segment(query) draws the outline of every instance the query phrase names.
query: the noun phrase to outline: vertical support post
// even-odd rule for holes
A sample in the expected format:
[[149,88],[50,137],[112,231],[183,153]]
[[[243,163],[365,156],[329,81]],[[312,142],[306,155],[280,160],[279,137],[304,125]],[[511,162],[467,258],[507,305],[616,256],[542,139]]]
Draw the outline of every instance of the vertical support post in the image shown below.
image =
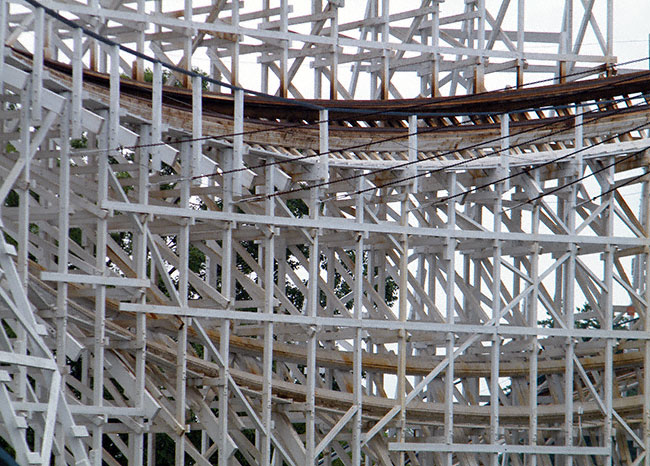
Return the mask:
[[[228,423],[229,397],[229,364],[230,320],[223,319],[220,326],[220,334],[219,351],[224,364],[220,376],[219,385],[218,418],[221,429],[218,441],[218,464],[228,465],[229,458]],[[228,221],[222,235],[221,293],[227,301],[227,310],[234,310],[233,281],[234,272],[233,267],[233,223]],[[224,175],[222,199],[224,214],[233,212],[232,193],[233,173]]]
[[409,118],[408,159],[409,164],[406,174],[409,179],[408,181],[411,185],[414,193],[416,192],[418,187],[417,170],[418,144],[418,115],[410,115]]
[[[193,53],[192,38],[192,32],[193,28],[191,27],[193,18],[193,0],[184,0],[184,20],[188,25],[184,31],[185,36],[183,40],[183,59],[185,67],[187,71],[192,71],[192,57]],[[183,76],[183,87],[187,88],[191,88],[191,80],[189,75],[185,74]]]
[[[140,57],[136,57],[133,63],[132,74],[132,78],[139,81],[144,81],[144,60]],[[136,51],[140,53],[144,54],[145,50],[145,32],[146,24],[139,22],[136,41]],[[145,8],[146,0],[137,0],[137,11],[139,15],[145,15]]]
[[[31,149],[30,136],[30,130],[32,122],[32,109],[30,105],[30,98],[32,97],[33,81],[28,79],[25,89],[21,92],[20,135],[19,157],[25,161],[21,179],[21,188],[16,189],[19,197],[18,220],[18,246],[16,262],[16,267],[21,286],[26,290],[28,275],[29,237],[29,193],[28,184],[30,176],[30,153]],[[18,373],[16,391],[16,398],[21,401],[25,401],[27,394],[27,376],[26,367],[18,365]],[[16,331],[15,352],[19,354],[27,354],[27,335],[25,329],[22,325],[18,325]],[[0,199],[0,205],[4,203],[4,199]]]
[[[498,160],[498,165],[499,177],[505,177],[508,173],[511,148],[510,145],[510,115],[507,113],[502,114],[500,119],[501,139],[501,148]],[[506,192],[510,186],[509,180],[504,180],[506,181],[497,184],[495,188],[500,186]]]
[[89,39],[89,68],[94,71],[98,71],[98,56],[99,52],[97,42],[93,39]]
[[[190,143],[184,142],[181,146],[181,180],[180,184],[181,198],[181,208],[189,208],[190,200],[191,177],[197,172],[198,161],[201,155],[202,119],[202,79],[198,76],[192,76],[192,135],[194,140]],[[176,395],[176,414],[177,422],[182,426],[186,426],[186,389],[187,367],[187,343],[188,327],[191,323],[191,319],[187,317],[181,317],[177,340]],[[178,241],[179,269],[179,295],[181,307],[188,307],[189,277],[190,219],[185,219],[180,229]],[[181,432],[176,442],[175,457],[176,464],[184,464],[185,452],[186,430]]]
[[[388,268],[385,250],[380,249],[376,252],[375,259],[376,257],[375,264],[377,268],[376,284],[378,293],[381,297],[385,297],[386,293],[387,269]],[[378,206],[377,213],[377,218],[381,221],[386,221],[388,207],[383,203]],[[374,378],[375,386],[377,391],[384,389],[384,375],[382,372],[378,372]],[[379,195],[386,195],[388,190],[387,188],[380,188]],[[377,348],[381,347],[377,344]]]
[[[272,414],[272,387],[273,365],[273,323],[269,321],[264,323],[263,373],[262,402],[262,417],[263,429],[260,446],[262,466],[270,466],[272,461],[271,452],[271,435],[273,427]],[[264,313],[269,315],[274,313],[274,275],[275,253],[275,234],[274,227],[270,226],[264,244],[264,290],[265,294],[264,305]],[[275,198],[271,195],[274,190],[274,175],[275,171],[273,167],[268,167],[266,174],[266,186],[267,198],[265,204],[265,215],[270,216],[275,215]]]
[[[645,340],[643,344],[644,358],[643,391],[643,436],[645,443],[645,456],[643,466],[650,466],[650,369],[650,340]],[[650,333],[650,245],[645,247],[645,271],[644,295],[646,302],[643,318],[644,320],[644,331]],[[650,183],[647,179],[650,169],[646,166],[646,181],[644,181],[641,199],[642,208],[644,220],[644,225],[647,241],[650,231]]]
[[[261,74],[260,80],[261,84],[260,87],[261,91],[265,93],[269,93],[269,65],[265,62],[260,64]],[[270,0],[262,0],[262,11],[269,11],[270,7]],[[262,19],[262,27],[269,23],[269,16],[265,16]],[[262,53],[262,57],[266,54]],[[317,98],[319,96],[314,96]]]
[[[501,342],[501,337],[498,332],[501,315],[501,255],[502,245],[500,240],[494,240],[493,244],[492,297],[492,311],[495,322],[496,331],[492,338],[490,358],[491,373],[490,380],[490,444],[497,444],[499,439],[499,394],[500,390],[499,379],[499,373]],[[501,114],[501,152],[498,159],[497,178],[501,178],[508,173],[510,142],[509,131],[510,114]],[[502,224],[502,199],[508,185],[507,181],[496,183],[494,187],[495,193],[495,198],[493,216],[493,231],[498,234],[501,230]],[[491,454],[491,466],[498,466],[498,454]]]
[[390,57],[389,59],[390,49],[389,43],[390,37],[390,0],[382,0],[382,31],[381,36],[382,44],[381,79],[380,99],[385,100],[389,98],[390,86]]
[[58,49],[52,44],[52,38],[53,20],[49,16],[45,18],[44,29],[44,45],[43,49],[45,58],[55,60],[56,62],[57,58],[56,54]]
[[[157,144],[161,142],[162,138],[162,66],[159,61],[155,61],[153,65],[152,88],[152,110],[151,133],[151,137],[152,143]],[[160,171],[161,167],[161,157],[159,147],[155,145],[151,147],[152,155],[152,169],[155,171]]]
[[[89,43],[89,65],[90,69],[94,71],[98,71],[99,48],[98,44],[96,40],[92,39]],[[94,12],[100,10],[99,0],[89,0],[88,4]],[[94,27],[94,32],[99,33],[99,29],[96,24]],[[158,4],[162,2],[155,2]],[[156,32],[160,32],[158,29]]]
[[72,29],[73,41],[72,80],[73,78],[72,93],[72,106],[71,110],[72,130],[72,137],[78,139],[82,137],[81,114],[82,109],[83,83],[83,64],[82,60],[83,52],[82,32],[81,28]]
[[110,151],[114,151],[118,146],[119,117],[120,113],[120,84],[119,61],[119,45],[110,46],[110,80],[109,91],[110,97],[109,116],[108,145],[107,149]]
[[[190,317],[181,316],[177,333],[177,347],[175,401],[175,415],[177,423],[185,429],[177,433],[175,448],[175,464],[185,464],[186,418],[186,389],[187,367],[187,343],[188,327],[191,323]],[[178,271],[179,275],[178,283],[179,303],[181,308],[188,308],[189,276],[189,218],[184,218],[179,231],[177,242],[177,253],[179,257]],[[181,171],[180,192],[180,208],[189,208],[190,194],[190,179],[192,160],[192,154],[189,142],[182,142],[181,147]]]
[[[529,356],[529,442],[530,446],[537,446],[537,406],[538,350],[538,338],[536,333],[530,337]],[[537,330],[539,289],[541,282],[539,276],[539,265],[540,247],[539,242],[532,243],[532,253],[530,269],[530,275],[532,278],[532,289],[527,309],[528,313],[528,324],[530,328]],[[533,205],[531,219],[531,231],[533,236],[539,235],[540,213],[541,207],[538,199]],[[537,466],[537,457],[534,453],[528,456],[528,466]],[[540,173],[537,169],[534,174],[534,182],[537,186],[540,181]]]
[[[613,389],[616,383],[613,368],[613,349],[615,341],[611,338],[607,338],[605,342],[604,360],[605,364],[603,378],[603,394],[605,409],[605,415],[603,432],[604,446],[609,453],[603,460],[605,466],[611,465],[613,458],[612,447],[613,449],[612,438],[613,431],[612,420],[613,398]],[[611,331],[613,326],[613,288],[614,280],[613,276],[615,245],[607,244],[603,253],[605,290],[604,294],[602,314],[605,320],[601,328],[607,331]],[[614,221],[615,215],[614,192],[608,192],[602,199],[607,205],[604,215],[605,236],[610,237],[614,235]],[[615,184],[615,169],[613,157],[608,157],[606,163],[610,168],[605,171],[608,186],[603,187],[603,191],[609,191]]]
[[[71,103],[67,102],[64,110],[65,114],[61,122],[59,173],[59,203],[58,226],[58,261],[57,268],[59,273],[63,274],[68,273],[69,249],[68,239],[69,235],[70,177],[70,123]],[[58,370],[61,375],[61,386],[65,388],[66,368],[66,353],[68,282],[57,282],[56,324],[56,358]],[[65,447],[65,429],[60,428],[57,433],[57,442],[59,446]]]
[[[607,0],[607,31],[606,33],[607,37],[606,41],[607,57],[607,64],[610,65],[612,64],[614,59],[613,55],[614,33],[614,0]],[[608,66],[607,71],[607,76],[613,75],[614,69],[610,66]]]
[[[353,344],[353,404],[356,411],[353,419],[352,432],[352,466],[360,466],[361,462],[361,447],[362,405],[363,390],[362,383],[362,330],[359,325],[355,330]],[[359,321],[363,319],[363,293],[364,271],[364,234],[360,232],[357,236],[355,255],[355,274],[353,303],[354,313],[353,317]],[[356,222],[361,225],[364,220],[365,201],[364,194],[357,194],[356,207]],[[357,190],[362,191],[365,186],[365,177],[359,176]]]
[[333,13],[331,20],[330,35],[333,42],[330,63],[330,100],[336,100],[338,95],[338,64],[339,60],[338,51],[338,39],[339,35],[338,24],[338,7],[335,3],[330,3]]
[[32,82],[33,83],[31,100],[32,112],[32,119],[39,122],[42,118],[42,110],[41,106],[42,96],[42,89],[44,50],[44,17],[45,13],[43,8],[36,8],[34,14],[35,14],[34,27],[34,52],[33,59]]
[[[478,28],[477,47],[480,52],[485,52],[486,36],[485,28],[486,20],[486,15],[485,0],[477,0],[478,4]],[[475,68],[474,81],[474,92],[476,93],[483,92],[485,88],[484,83],[484,70],[485,58],[482,54],[478,56],[478,61]]]
[[155,466],[156,462],[156,458],[155,445],[156,445],[155,438],[156,434],[154,432],[150,432],[147,437],[147,466]]
[[329,114],[328,110],[324,109],[319,111],[319,146],[318,179],[324,182],[329,181]]
[[[322,72],[319,66],[314,66],[314,98],[318,99],[322,98]],[[312,15],[316,16],[322,13],[322,0],[312,0],[312,6],[311,11]],[[315,27],[318,20],[314,19],[312,23],[312,30],[315,30]],[[268,80],[268,68],[263,66],[263,70],[266,70],[267,78]],[[268,3],[264,6],[268,9]],[[268,0],[264,1],[268,2]]]
[[[136,366],[135,370],[136,390],[136,398],[133,403],[141,410],[144,406],[145,393],[146,336],[146,313],[136,313]],[[151,142],[151,133],[149,125],[143,125],[140,129],[140,141],[146,147],[138,149],[138,204],[148,205],[148,183],[150,162],[148,146]],[[134,256],[137,279],[147,279],[147,242],[148,218],[144,217],[141,224],[134,230]],[[143,462],[144,434],[139,432],[131,435],[130,444],[132,444],[134,466],[142,466]],[[141,288],[135,301],[141,304],[147,304],[146,288]],[[140,417],[140,422],[144,424],[144,419]]]
[[[407,347],[407,332],[403,327],[398,330],[398,348],[397,393],[400,406],[400,417],[398,425],[398,443],[404,443],[406,434],[406,390],[407,386],[406,373]],[[408,265],[409,239],[407,234],[403,232],[400,242],[399,281],[399,294],[398,298],[399,314],[399,320],[402,324],[407,321],[408,301]],[[411,185],[407,184],[403,188],[403,198],[401,202],[400,215],[401,213],[400,223],[403,227],[408,225],[408,210],[410,189]],[[399,466],[405,465],[405,451],[399,451]]]
[[[565,405],[565,421],[564,425],[565,445],[569,447],[573,446],[573,438],[574,434],[573,421],[574,405],[573,401],[574,383],[574,362],[575,342],[573,337],[567,337],[565,341],[565,349],[566,353],[564,381]],[[564,268],[564,297],[563,301],[566,327],[571,331],[575,326],[575,290],[577,245],[572,242],[566,246],[570,255]],[[574,183],[570,188],[569,198],[566,202],[567,206],[565,219],[569,235],[575,235],[576,219],[575,212],[579,186]],[[581,150],[583,143],[582,115],[580,107],[575,107],[575,150]],[[575,166],[571,178],[580,178],[582,170],[582,153],[578,152],[574,161]],[[572,455],[566,455],[564,463],[568,466],[574,464]]]
[[[8,7],[8,2],[1,2],[0,5],[0,96],[4,95],[4,81],[3,77],[5,76],[4,72],[5,64],[5,45],[8,29],[8,18],[9,14]],[[1,105],[0,110],[5,110],[5,104]],[[0,126],[0,130],[4,130],[4,128]]]
[[202,78],[199,76],[192,76],[192,131],[191,154],[189,176],[192,177],[199,175],[200,166],[200,162],[202,155],[203,138],[202,125]]
[[440,38],[440,5],[438,0],[434,0],[434,10],[432,14],[431,37],[432,41],[433,55],[431,75],[431,82],[430,86],[431,90],[430,95],[432,97],[436,97],[440,95],[439,82],[439,77],[441,56],[439,52]]
[[[562,30],[560,34],[560,42],[559,46],[560,50],[560,54],[566,54],[571,53],[572,49],[571,45],[572,43],[573,15],[573,0],[565,0],[564,13],[563,12]],[[559,71],[558,82],[562,83],[566,81],[566,76],[570,70],[570,67],[564,59],[559,64]]]
[[[243,167],[243,135],[244,103],[244,91],[241,89],[234,89],[234,101],[233,152],[233,158],[232,169],[237,170],[241,170]],[[234,171],[232,179],[232,193],[234,197],[241,197],[242,193],[242,175],[241,171]]]
[[[98,182],[97,201],[99,205],[108,198],[108,162],[109,150],[117,148],[117,138],[119,122],[119,48],[117,45],[110,48],[110,75],[109,88],[110,102],[104,151],[98,153]],[[104,376],[104,352],[105,342],[106,285],[97,285],[95,294],[94,353],[93,376],[93,405],[99,408],[103,406]],[[107,218],[101,218],[97,220],[96,244],[96,270],[101,276],[106,272],[107,237]],[[96,423],[93,429],[93,452],[92,461],[95,466],[102,466],[102,451],[103,425],[105,418]]]
[[[231,75],[231,84],[234,86],[239,86],[239,72],[240,50],[240,41],[239,34],[237,34],[232,44],[232,55],[231,60],[232,64]],[[239,27],[239,1],[232,1],[232,22],[234,26]],[[267,69],[267,86],[268,84],[268,67]],[[236,96],[236,89],[232,91]]]
[[[370,74],[370,85],[371,93],[370,98],[376,100],[377,96],[378,83],[380,72],[373,70]],[[365,19],[377,18],[379,15],[379,0],[369,0],[369,9],[367,7]],[[379,39],[379,25],[372,25],[371,40],[376,43]],[[382,58],[373,60],[373,65],[380,63]]]
[[[314,465],[317,460],[315,449],[316,443],[315,408],[315,394],[316,380],[319,376],[317,368],[316,357],[317,338],[316,329],[311,328],[307,345],[307,401],[306,424],[306,447],[307,461],[308,465]],[[318,312],[319,300],[318,282],[319,278],[320,235],[317,230],[312,230],[310,250],[307,316],[316,317]],[[322,182],[327,180],[329,176],[328,162],[329,156],[328,110],[320,110],[319,115],[319,158],[317,166],[317,182]],[[320,202],[319,195],[320,191],[319,187],[313,187],[310,191],[309,211],[311,219],[317,219],[319,215]]]
[[29,209],[30,199],[29,190],[31,158],[30,129],[33,122],[33,107],[30,107],[29,102],[30,98],[33,98],[34,86],[34,82],[32,81],[27,83],[26,87],[21,94],[21,103],[20,126],[20,140],[19,157],[24,161],[24,165],[21,176],[21,183],[15,187],[19,197],[18,222],[18,253],[16,265],[22,287],[27,290],[28,274],[29,236]]
[[[306,440],[307,464],[311,466],[315,465],[317,460],[315,448],[316,442],[315,409],[316,405],[315,398],[315,392],[316,380],[319,375],[317,371],[316,350],[317,343],[316,328],[312,326],[310,330],[307,345],[307,397],[306,428]],[[318,288],[319,271],[320,239],[319,231],[313,229],[311,233],[311,242],[309,250],[308,302],[307,315],[313,317],[317,316],[319,295]],[[318,187],[313,187],[310,191],[309,210],[311,219],[317,219],[319,206]],[[324,143],[321,137],[321,148]]]
[[[451,331],[446,333],[446,354],[449,359],[445,377],[444,435],[444,441],[448,444],[453,443],[454,437],[453,433],[454,425],[454,371],[455,359],[454,355],[455,343],[455,335]],[[444,256],[443,260],[446,267],[446,286],[445,290],[446,300],[446,323],[451,326],[455,323],[455,279],[456,271],[455,264],[456,238],[446,238],[445,243]],[[456,230],[456,209],[454,196],[456,195],[457,181],[456,173],[452,172],[448,174],[449,180],[448,197],[452,198],[447,201],[447,230]],[[453,453],[449,452],[445,456],[445,466],[453,466]]]
[[[336,275],[335,277],[335,267],[334,263],[335,259],[335,255],[332,246],[325,248],[324,254],[326,258],[327,267],[326,276],[326,280],[327,286],[333,289],[335,286]],[[333,370],[330,368],[325,368],[324,385],[326,389],[331,389],[333,381]],[[323,451],[323,466],[332,466],[332,457],[331,459],[332,448],[328,445]],[[335,303],[329,298],[327,298],[325,312],[325,316],[329,317],[333,316],[336,308]],[[327,204],[325,204],[323,209],[327,209]],[[326,210],[325,214],[330,214]],[[335,346],[330,343],[331,347]],[[323,119],[321,115],[321,122]]]
[[517,65],[517,86],[518,88],[524,85],[524,62],[523,62],[525,38],[525,0],[518,0],[517,13],[517,50],[518,54]]
[[280,31],[283,36],[281,43],[282,44],[280,65],[280,96],[286,98],[288,95],[288,57],[289,41],[285,38],[288,34],[288,4],[287,0],[281,0],[280,27]]

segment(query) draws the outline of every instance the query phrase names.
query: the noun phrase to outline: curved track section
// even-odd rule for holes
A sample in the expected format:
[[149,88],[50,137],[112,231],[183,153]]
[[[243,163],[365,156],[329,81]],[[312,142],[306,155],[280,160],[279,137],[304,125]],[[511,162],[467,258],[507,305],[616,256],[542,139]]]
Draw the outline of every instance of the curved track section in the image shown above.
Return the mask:
[[[637,73],[491,93],[388,101],[294,100],[207,92],[194,76],[189,89],[162,85],[162,69],[154,66],[151,84],[119,75],[126,69],[117,47],[105,47],[107,74],[82,68],[82,59],[66,64],[16,45],[28,24],[51,21],[42,10],[22,13],[1,8],[7,27],[1,73],[2,113],[0,280],[0,436],[13,448],[21,464],[160,464],[173,461],[177,464],[348,465],[643,464],[650,441],[650,385],[649,254],[650,202],[648,173],[650,73]],[[80,30],[53,24],[58,49],[79,39]],[[87,25],[86,6],[68,6]],[[125,11],[113,10],[113,22]]]

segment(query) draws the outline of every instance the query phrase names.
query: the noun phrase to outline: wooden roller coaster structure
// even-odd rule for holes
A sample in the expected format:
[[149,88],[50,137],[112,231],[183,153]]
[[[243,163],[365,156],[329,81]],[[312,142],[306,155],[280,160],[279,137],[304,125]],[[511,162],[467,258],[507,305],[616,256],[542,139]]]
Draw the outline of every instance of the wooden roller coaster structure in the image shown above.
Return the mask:
[[[342,0],[300,2],[185,0],[183,9],[163,0],[13,1],[0,2],[0,230],[0,445],[22,464],[153,465],[157,464],[238,465],[650,465],[650,250],[649,107],[650,73],[617,66],[613,51],[613,0],[565,1],[557,32],[537,32],[527,29],[526,2],[467,0],[460,6],[429,0],[392,5],[386,0],[346,6]],[[583,53],[586,37],[600,45],[599,55]],[[556,46],[556,52],[534,52],[538,43]],[[513,87],[488,92],[490,82]]]

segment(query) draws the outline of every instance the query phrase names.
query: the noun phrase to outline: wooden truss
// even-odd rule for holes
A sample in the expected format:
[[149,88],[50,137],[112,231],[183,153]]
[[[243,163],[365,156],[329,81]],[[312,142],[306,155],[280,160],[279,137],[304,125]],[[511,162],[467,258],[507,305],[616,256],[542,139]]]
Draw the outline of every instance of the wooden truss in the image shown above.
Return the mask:
[[[218,0],[171,11],[167,2],[1,2],[0,6],[0,123],[2,146],[0,164],[0,437],[14,449],[19,464],[196,464],[453,465],[650,464],[650,318],[650,221],[648,72],[614,74],[611,45],[612,1],[567,1],[559,33],[525,32],[524,1],[505,1],[492,13],[481,0],[464,2],[462,11],[450,14],[439,1],[424,0],[394,13],[387,2],[368,1],[362,19],[348,21],[342,1],[313,1],[309,13],[294,12],[286,0],[252,6]],[[251,95],[239,87],[245,54],[256,58],[262,93]],[[517,89],[483,94],[485,74],[514,71]],[[380,100],[403,95],[402,74],[415,74],[421,82],[418,99]],[[554,74],[555,85],[525,87],[524,71]],[[589,30],[601,46],[602,56],[585,56],[580,47]],[[191,71],[194,58],[205,52],[210,62],[209,80]],[[370,101],[355,101],[361,76],[370,78]],[[556,53],[532,53],[525,46],[536,41],[556,44]],[[322,95],[322,77],[329,81],[331,100],[282,98]],[[336,68],[351,63],[351,85],[341,83]],[[305,68],[314,70],[313,90],[301,83]],[[506,30],[509,10],[517,6],[516,30]],[[607,32],[599,29],[595,6],[606,12]],[[598,79],[582,79],[589,73],[605,73]]]

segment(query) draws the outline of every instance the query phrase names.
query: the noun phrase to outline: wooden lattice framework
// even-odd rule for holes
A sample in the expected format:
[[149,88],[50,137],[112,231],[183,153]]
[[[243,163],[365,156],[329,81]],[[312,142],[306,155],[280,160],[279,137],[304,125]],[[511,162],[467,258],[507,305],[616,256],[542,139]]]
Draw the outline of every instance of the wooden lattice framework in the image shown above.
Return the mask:
[[[566,1],[557,33],[526,30],[525,2],[466,0],[459,12],[437,0],[412,2],[400,11],[386,0],[369,0],[361,19],[349,17],[343,1],[313,0],[308,13],[293,11],[287,0],[248,5],[222,0],[186,3],[137,1],[39,2],[0,2],[0,135],[0,200],[0,437],[14,449],[19,464],[153,464],[173,448],[176,464],[332,465],[451,464],[650,464],[650,318],[650,230],[648,73],[617,70],[612,50],[613,0]],[[483,93],[489,74],[515,87],[505,91]],[[237,76],[260,75],[257,95],[244,91]],[[600,45],[600,55],[584,55],[581,46],[588,35]],[[554,53],[530,52],[529,45],[541,42],[558,47]],[[210,63],[206,78],[192,71],[203,56]],[[342,84],[338,70],[351,63],[350,85]],[[370,101],[355,100],[365,79]],[[528,87],[525,82],[550,76],[554,82]],[[418,97],[409,83],[419,80]]]

